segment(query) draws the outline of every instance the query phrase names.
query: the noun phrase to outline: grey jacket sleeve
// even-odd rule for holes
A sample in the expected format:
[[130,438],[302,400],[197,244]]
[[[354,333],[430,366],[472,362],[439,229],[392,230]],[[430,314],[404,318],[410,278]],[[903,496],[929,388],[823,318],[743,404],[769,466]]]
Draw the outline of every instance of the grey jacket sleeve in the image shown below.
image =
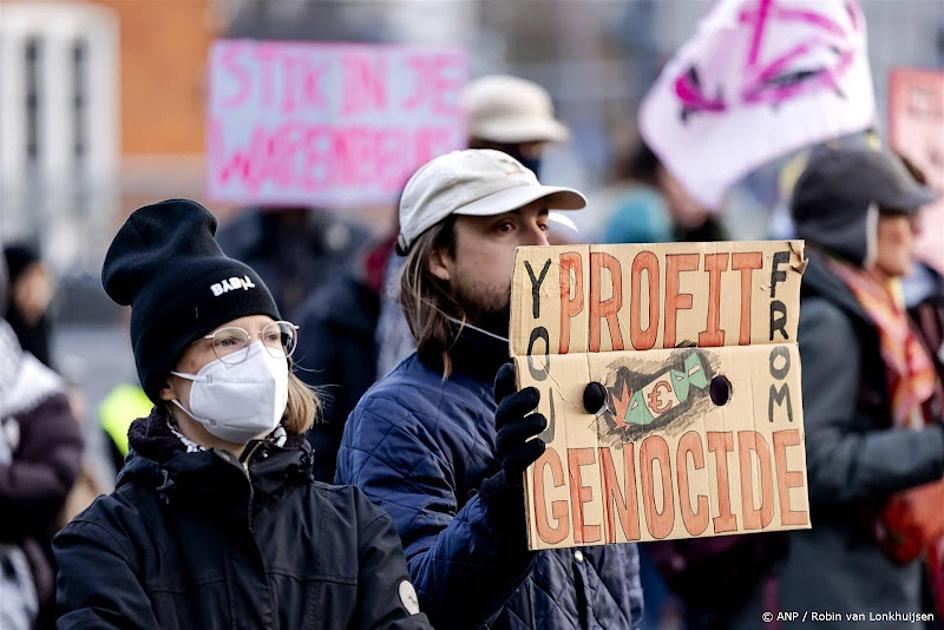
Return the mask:
[[874,499],[940,478],[944,473],[944,427],[938,424],[918,431],[890,427],[865,430],[855,420],[860,412],[857,407],[861,369],[861,347],[851,323],[842,311],[825,301],[813,299],[802,305],[798,339],[801,358],[808,474],[811,503],[823,505],[839,505],[864,499]]

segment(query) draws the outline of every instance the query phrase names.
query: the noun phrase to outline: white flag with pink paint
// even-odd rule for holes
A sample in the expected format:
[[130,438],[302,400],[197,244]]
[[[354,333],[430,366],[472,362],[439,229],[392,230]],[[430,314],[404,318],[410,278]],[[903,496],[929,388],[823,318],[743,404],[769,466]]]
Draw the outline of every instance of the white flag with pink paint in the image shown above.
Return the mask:
[[874,124],[876,115],[864,17],[856,0],[719,0],[702,20],[697,31],[668,64],[641,105],[640,126],[643,137],[667,167],[696,199],[711,209],[719,207],[727,189],[745,175],[770,160],[804,146],[862,130]]

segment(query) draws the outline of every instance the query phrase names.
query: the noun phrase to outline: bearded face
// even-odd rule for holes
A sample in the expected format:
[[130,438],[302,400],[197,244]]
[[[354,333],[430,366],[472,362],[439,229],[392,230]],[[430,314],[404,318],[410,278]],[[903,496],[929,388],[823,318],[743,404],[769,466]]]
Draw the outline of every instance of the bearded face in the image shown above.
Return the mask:
[[503,286],[491,285],[474,278],[470,279],[460,277],[453,285],[453,296],[467,319],[472,324],[504,337],[509,335],[511,280]]
[[448,285],[451,295],[462,310],[459,316],[464,315],[470,323],[502,336],[507,336],[510,316],[510,298],[516,247],[530,245],[547,245],[548,209],[546,200],[538,200],[511,212],[486,217],[458,216],[455,222],[455,246],[453,252],[437,252],[430,261],[430,272]]

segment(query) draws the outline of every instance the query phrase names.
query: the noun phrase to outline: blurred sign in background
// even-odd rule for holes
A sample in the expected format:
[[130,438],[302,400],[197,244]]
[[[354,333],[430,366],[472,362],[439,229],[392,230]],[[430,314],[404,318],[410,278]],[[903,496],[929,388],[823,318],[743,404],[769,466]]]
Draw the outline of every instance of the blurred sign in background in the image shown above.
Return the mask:
[[460,93],[466,81],[466,57],[462,49],[428,48],[388,45],[313,44],[224,40],[216,42],[210,52],[209,132],[207,150],[207,196],[213,201],[275,205],[316,205],[334,207],[395,203],[405,182],[416,168],[434,157],[465,146],[465,125]]

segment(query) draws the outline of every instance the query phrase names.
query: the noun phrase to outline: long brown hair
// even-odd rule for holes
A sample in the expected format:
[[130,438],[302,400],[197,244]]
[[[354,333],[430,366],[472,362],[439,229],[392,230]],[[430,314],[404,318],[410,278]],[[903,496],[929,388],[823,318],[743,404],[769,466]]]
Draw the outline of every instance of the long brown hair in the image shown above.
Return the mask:
[[455,337],[453,324],[446,317],[446,312],[461,320],[464,316],[461,307],[451,294],[448,284],[433,275],[429,269],[429,259],[435,252],[444,251],[453,257],[455,253],[455,214],[450,216],[428,229],[415,240],[409,251],[400,276],[398,301],[402,309],[419,353],[442,358],[444,378],[451,374],[451,362],[448,351]]

